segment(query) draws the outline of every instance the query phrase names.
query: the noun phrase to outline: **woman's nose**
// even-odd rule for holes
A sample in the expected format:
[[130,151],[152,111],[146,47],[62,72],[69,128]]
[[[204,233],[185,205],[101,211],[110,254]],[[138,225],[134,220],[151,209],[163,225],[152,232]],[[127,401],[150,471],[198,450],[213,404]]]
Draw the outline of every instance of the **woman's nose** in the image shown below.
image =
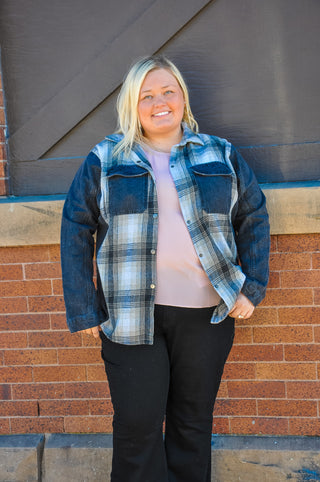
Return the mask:
[[154,97],[154,104],[157,105],[161,105],[165,104],[165,100],[164,95],[160,94]]

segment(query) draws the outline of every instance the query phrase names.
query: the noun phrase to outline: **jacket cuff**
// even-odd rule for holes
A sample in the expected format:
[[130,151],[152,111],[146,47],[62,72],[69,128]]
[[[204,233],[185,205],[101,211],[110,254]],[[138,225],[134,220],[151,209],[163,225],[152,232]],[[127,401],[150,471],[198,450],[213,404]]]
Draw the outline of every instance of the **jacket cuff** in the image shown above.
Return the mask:
[[106,315],[101,312],[97,313],[93,313],[70,318],[67,317],[67,324],[70,331],[72,333],[80,331],[97,326],[103,323],[106,319]]
[[266,287],[263,286],[258,284],[258,283],[247,278],[245,281],[241,290],[241,293],[245,295],[253,304],[255,306],[256,306],[264,299],[266,292]]

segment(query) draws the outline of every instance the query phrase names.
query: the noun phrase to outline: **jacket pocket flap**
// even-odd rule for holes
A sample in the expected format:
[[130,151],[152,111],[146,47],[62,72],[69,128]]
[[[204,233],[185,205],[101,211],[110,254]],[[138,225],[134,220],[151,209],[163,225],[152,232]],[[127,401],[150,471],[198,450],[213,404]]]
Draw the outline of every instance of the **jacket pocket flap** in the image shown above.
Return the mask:
[[117,166],[112,166],[108,171],[106,175],[109,177],[119,176],[124,177],[136,177],[144,175],[148,173],[149,172],[145,169],[141,167],[134,165],[125,165],[119,166],[115,165]]
[[207,163],[195,165],[191,167],[192,171],[196,174],[206,176],[218,176],[216,175],[228,176],[232,175],[232,173],[230,169],[224,163],[218,162],[209,162],[211,163]]

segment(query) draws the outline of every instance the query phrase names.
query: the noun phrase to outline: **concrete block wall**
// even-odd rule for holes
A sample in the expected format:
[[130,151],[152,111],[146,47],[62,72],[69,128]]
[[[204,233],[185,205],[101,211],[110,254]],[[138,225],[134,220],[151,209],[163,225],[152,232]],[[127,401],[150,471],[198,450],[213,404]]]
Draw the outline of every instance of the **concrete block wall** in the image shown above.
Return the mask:
[[[0,247],[0,434],[33,433],[112,432],[112,407],[98,342],[85,335],[69,333],[66,326],[62,290],[58,245],[38,246]],[[303,235],[278,235],[272,237],[271,264],[271,278],[266,298],[250,320],[237,320],[235,343],[225,370],[214,413],[213,433],[226,434],[320,435],[320,357],[320,234]]]

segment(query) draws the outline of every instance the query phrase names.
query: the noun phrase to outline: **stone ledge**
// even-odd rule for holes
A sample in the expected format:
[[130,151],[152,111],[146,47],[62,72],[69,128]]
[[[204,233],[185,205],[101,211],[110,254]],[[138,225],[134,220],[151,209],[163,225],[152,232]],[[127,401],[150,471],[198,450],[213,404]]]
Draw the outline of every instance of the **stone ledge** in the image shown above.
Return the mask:
[[[59,244],[60,240],[60,232],[61,214],[64,202],[65,195],[58,196],[47,196],[16,198],[0,198],[0,246],[15,246]],[[271,234],[297,234],[320,233],[320,182],[313,182],[269,184],[261,185],[267,199],[267,204],[270,217]]]
[[19,482],[26,482],[41,481],[41,463],[45,437],[44,435],[32,434],[26,434],[24,435],[20,435],[0,436],[0,482],[7,482],[12,481]]
[[[112,451],[112,434],[51,434],[45,436],[45,443],[43,448],[44,435],[16,435],[0,436],[0,454],[1,466],[0,478],[1,482],[11,481],[68,482],[78,481],[85,482],[105,482],[110,479]],[[214,435],[212,439],[212,475],[211,482],[255,482],[259,481],[282,482],[289,480],[293,482],[312,481],[320,481],[320,437],[292,436],[248,436]],[[42,471],[38,473],[40,478],[34,478],[34,457],[29,459],[25,457],[27,449],[37,451],[38,468],[41,460]],[[15,467],[19,467],[18,460],[24,460],[24,474],[29,474],[23,478],[14,472]],[[14,457],[7,457],[10,452]],[[28,463],[30,467],[27,473]]]

